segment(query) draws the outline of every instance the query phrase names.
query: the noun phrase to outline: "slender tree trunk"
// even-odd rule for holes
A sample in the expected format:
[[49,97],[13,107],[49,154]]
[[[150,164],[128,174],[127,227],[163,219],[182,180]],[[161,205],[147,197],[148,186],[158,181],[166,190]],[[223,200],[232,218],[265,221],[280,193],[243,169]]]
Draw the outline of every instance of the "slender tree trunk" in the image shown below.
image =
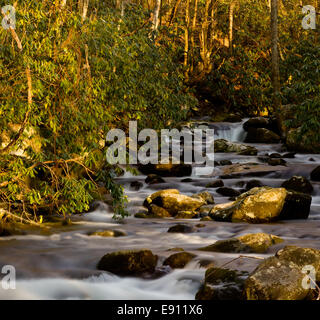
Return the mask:
[[156,31],[157,31],[157,30],[159,26],[159,20],[161,4],[161,0],[156,0],[156,3],[154,8],[153,17],[153,30]]
[[181,0],[176,0],[176,2],[174,8],[172,10],[169,22],[169,27],[172,24],[176,16],[179,6],[181,2]]
[[184,58],[185,76],[186,80],[188,80],[189,73],[188,69],[189,47],[189,36],[190,18],[190,0],[186,0],[186,5],[185,24],[185,41]]
[[230,56],[232,56],[233,50],[233,31],[234,13],[234,9],[236,4],[235,1],[233,1],[230,3],[229,12],[229,50]]
[[280,81],[279,62],[278,39],[278,0],[271,0],[271,29],[272,63],[272,76],[273,94],[273,98],[274,106],[277,112],[279,111],[280,105]]
[[195,40],[196,24],[197,20],[198,4],[198,0],[195,0],[194,8],[194,12],[192,24],[191,37],[191,50],[192,54],[191,61],[191,72],[193,72],[194,66],[194,58],[195,44]]
[[79,10],[82,17],[83,22],[86,19],[88,10],[89,2],[89,0],[79,0],[78,3]]

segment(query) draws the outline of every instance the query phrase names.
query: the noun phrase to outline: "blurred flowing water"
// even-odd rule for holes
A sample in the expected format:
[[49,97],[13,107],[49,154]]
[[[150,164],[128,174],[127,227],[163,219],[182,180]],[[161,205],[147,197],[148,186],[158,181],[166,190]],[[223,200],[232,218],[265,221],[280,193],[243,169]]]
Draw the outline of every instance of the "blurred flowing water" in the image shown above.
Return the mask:
[[[230,238],[249,233],[266,232],[282,237],[286,241],[271,248],[269,253],[254,256],[266,257],[272,255],[283,246],[289,244],[316,248],[320,249],[320,183],[313,183],[314,188],[311,212],[308,220],[290,221],[281,221],[276,223],[252,225],[244,223],[200,222],[205,226],[197,227],[199,219],[186,220],[168,219],[137,219],[132,216],[141,210],[143,201],[150,194],[158,190],[169,188],[177,188],[182,193],[189,195],[206,190],[206,184],[221,175],[221,167],[216,167],[212,177],[191,175],[192,182],[182,182],[183,178],[165,178],[165,183],[148,185],[144,182],[145,176],[134,176],[128,172],[117,181],[125,186],[126,193],[130,201],[128,209],[132,215],[120,224],[112,219],[113,213],[109,206],[102,204],[96,211],[73,218],[75,224],[58,233],[49,236],[31,235],[0,238],[0,266],[7,265],[15,266],[17,274],[16,290],[5,290],[0,287],[0,299],[173,299],[193,299],[204,277],[205,268],[201,266],[203,261],[210,261],[217,267],[237,257],[239,254],[228,254],[197,251],[197,248],[214,243],[217,240]],[[183,269],[177,269],[157,279],[143,279],[118,276],[97,270],[96,266],[100,258],[106,253],[121,250],[147,248],[159,256],[158,266],[162,265],[165,258],[173,253],[167,249],[180,247],[198,256]],[[273,187],[279,187],[283,181],[294,175],[301,175],[309,178],[310,172],[320,164],[320,155],[297,154],[294,159],[286,159],[287,163],[285,170],[270,172],[262,176],[245,176],[224,180],[225,186],[240,190],[240,186],[252,179],[259,179],[263,184]],[[258,156],[240,156],[233,153],[215,153],[215,161],[230,160],[234,163],[262,162],[257,158],[267,153],[282,152],[282,145],[250,144],[259,150]],[[241,123],[210,123],[209,127],[215,129],[215,139],[221,138],[237,142],[244,142],[245,134]],[[102,229],[114,229],[124,231],[128,236],[113,238],[105,238],[97,236],[89,236],[87,233]],[[229,265],[233,268],[251,271],[259,264],[260,260],[247,258],[237,260]],[[197,231],[187,234],[167,233],[168,228],[178,223],[193,225]],[[229,202],[228,198],[220,196],[213,188],[208,190],[213,194],[216,203]],[[138,192],[129,186],[134,181],[143,182],[143,186]]]

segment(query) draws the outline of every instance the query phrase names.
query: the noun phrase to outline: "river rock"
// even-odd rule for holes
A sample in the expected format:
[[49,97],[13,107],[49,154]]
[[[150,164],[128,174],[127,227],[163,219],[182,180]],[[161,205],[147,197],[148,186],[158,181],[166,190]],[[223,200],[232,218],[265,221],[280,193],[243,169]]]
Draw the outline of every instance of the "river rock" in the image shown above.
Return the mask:
[[91,236],[111,237],[120,237],[128,235],[124,232],[119,230],[102,230],[100,231],[96,231],[88,234]]
[[194,254],[187,252],[179,252],[174,254],[173,254],[166,259],[163,264],[164,265],[168,265],[172,268],[184,268],[195,256]]
[[267,161],[267,163],[271,166],[284,166],[286,165],[286,161],[285,160],[280,158],[281,159],[277,158],[269,158]]
[[134,181],[130,183],[130,187],[135,190],[137,191],[141,189],[143,187],[143,183],[139,181]]
[[107,271],[119,275],[140,275],[144,273],[153,273],[157,264],[158,257],[149,250],[138,250],[122,251],[110,253],[102,257],[97,266],[97,269]]
[[317,282],[320,278],[319,268],[320,266],[320,251],[315,249],[303,248],[292,246],[288,246],[278,251],[276,255],[265,260],[258,266],[248,278],[245,283],[245,295],[248,300],[301,300],[306,299],[311,292],[307,287],[303,286],[303,282],[307,274],[302,272],[302,268],[309,265],[315,267]]
[[194,198],[184,195],[180,194],[178,190],[172,189],[166,189],[168,190],[163,190],[155,193],[148,197],[144,202],[145,206],[149,206],[149,208],[152,203],[168,211],[172,216],[176,215],[180,211],[194,211],[207,203],[203,199],[199,198]]
[[164,183],[165,181],[162,177],[156,174],[149,174],[145,180],[146,183],[150,185],[153,184]]
[[170,213],[165,209],[156,205],[152,204],[151,203],[149,211],[150,215],[149,217],[156,218],[166,218],[171,217]]
[[256,179],[252,180],[251,180],[246,183],[246,190],[248,191],[254,188],[259,187],[263,187],[263,185],[261,181],[259,180],[254,180]]
[[312,198],[311,196],[307,194],[289,191],[287,191],[287,194],[283,208],[278,218],[280,220],[290,220],[303,219],[307,219],[309,215],[311,206]]
[[283,240],[276,236],[263,233],[257,233],[255,234],[249,234],[235,238],[225,240],[221,240],[217,241],[214,244],[198,249],[204,251],[219,252],[230,253],[263,253],[267,252],[268,248],[276,244],[283,242]]
[[192,219],[198,216],[198,213],[193,211],[180,211],[175,215],[175,219]]
[[294,219],[304,219],[308,218],[312,199],[310,195],[294,192],[290,192],[283,188],[277,188],[263,187],[261,188],[254,188],[238,197],[236,201],[218,205],[213,208],[209,214],[212,219],[218,221],[240,222],[243,221],[251,223],[265,223],[277,220]]
[[232,188],[226,187],[221,187],[216,190],[216,192],[224,196],[229,197],[235,197],[240,195],[240,192],[239,191]]
[[311,180],[316,181],[320,181],[320,166],[316,167],[311,173],[310,176]]
[[179,177],[190,176],[192,172],[192,166],[188,164],[174,164],[170,163],[168,164],[155,164],[139,165],[138,168],[140,172],[146,175],[152,174],[156,174],[162,177]]
[[269,130],[265,128],[250,128],[245,139],[245,142],[252,143],[265,143],[270,144],[275,143],[279,143],[281,139],[280,136],[270,130]]
[[281,187],[283,187],[287,189],[288,190],[290,190],[303,193],[311,194],[313,191],[313,187],[309,180],[304,177],[300,176],[293,176],[293,177],[286,181],[282,183]]
[[209,192],[205,191],[200,193],[199,193],[192,196],[192,198],[200,199],[201,200],[206,201],[204,202],[208,205],[213,204],[215,203],[214,198]]
[[196,295],[195,300],[243,300],[244,298],[243,290],[245,281],[248,276],[248,273],[239,271],[220,268],[211,267],[206,271],[204,283],[199,290]]
[[223,187],[224,185],[224,184],[223,180],[219,179],[217,180],[215,180],[211,182],[206,185],[206,188],[214,188]]
[[214,141],[214,151],[217,152],[231,153],[232,152],[241,153],[245,152],[248,155],[257,155],[257,149],[253,147],[238,143],[231,142],[224,139],[218,139]]
[[192,226],[184,224],[177,224],[179,225],[175,225],[169,228],[168,231],[170,233],[191,233],[195,231],[195,228]]
[[249,129],[254,128],[266,128],[268,129],[270,124],[268,119],[263,117],[256,117],[250,119],[243,124],[243,128],[245,131],[249,131]]

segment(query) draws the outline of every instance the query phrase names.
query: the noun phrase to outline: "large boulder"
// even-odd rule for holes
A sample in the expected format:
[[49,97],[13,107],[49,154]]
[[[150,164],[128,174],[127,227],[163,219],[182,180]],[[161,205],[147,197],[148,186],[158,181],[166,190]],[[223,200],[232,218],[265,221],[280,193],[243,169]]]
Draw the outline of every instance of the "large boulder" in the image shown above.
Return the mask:
[[307,272],[303,272],[303,268],[306,266],[312,266],[316,273],[316,281],[319,281],[320,277],[320,251],[313,249],[288,246],[278,252],[276,255],[265,260],[258,266],[248,278],[245,283],[245,295],[248,300],[302,300],[311,296],[311,286],[308,286],[308,279],[306,279]]
[[270,125],[269,120],[269,119],[262,117],[254,117],[256,118],[251,118],[248,120],[243,124],[243,128],[245,131],[249,131],[249,129],[256,128],[266,128],[268,129]]
[[288,190],[296,191],[297,192],[311,194],[313,191],[313,187],[309,180],[304,177],[300,176],[294,176],[280,185]]
[[238,153],[245,155],[257,155],[257,149],[253,147],[238,143],[231,142],[224,139],[218,139],[214,141],[214,151],[220,153],[229,153],[233,152]]
[[220,268],[211,267],[206,271],[204,283],[200,288],[196,295],[195,300],[244,300],[243,290],[245,281],[248,276],[248,273],[239,271]]
[[167,189],[169,190],[164,190],[157,192],[146,198],[144,205],[149,208],[152,204],[165,209],[167,211],[173,216],[177,214],[180,211],[194,211],[207,203],[204,199],[200,197],[191,197],[184,195],[180,194],[178,190],[172,189]]
[[177,177],[190,176],[192,172],[192,166],[188,164],[174,164],[170,163],[168,164],[155,164],[139,165],[138,168],[140,172],[146,175],[152,174],[156,174],[162,177]]
[[119,275],[140,275],[144,273],[153,273],[157,264],[158,257],[149,250],[133,250],[129,251],[122,251],[110,253],[102,257],[97,266],[97,269],[107,271]]
[[263,253],[267,252],[270,247],[276,244],[283,242],[283,240],[276,236],[263,233],[257,233],[255,234],[248,234],[241,236],[237,238],[233,238],[225,240],[221,240],[217,241],[214,244],[198,249],[204,251],[220,252],[229,253]]
[[271,143],[269,144],[281,142],[280,141],[281,139],[279,135],[278,135],[272,131],[265,128],[250,128],[245,139],[245,142],[250,143]]
[[190,233],[195,232],[196,229],[193,226],[184,224],[178,224],[169,228],[168,231],[170,233]]
[[277,188],[264,187],[260,188],[254,188],[247,192],[241,195],[233,202],[218,205],[213,208],[210,213],[210,217],[215,220],[219,221],[259,223],[265,223],[283,219],[304,219],[308,218],[312,199],[309,195],[300,193],[290,192],[283,188]]
[[311,173],[310,176],[311,180],[316,181],[320,181],[320,166],[316,167]]
[[170,256],[164,261],[163,265],[168,265],[172,268],[184,268],[195,256],[194,254],[187,252],[179,252]]

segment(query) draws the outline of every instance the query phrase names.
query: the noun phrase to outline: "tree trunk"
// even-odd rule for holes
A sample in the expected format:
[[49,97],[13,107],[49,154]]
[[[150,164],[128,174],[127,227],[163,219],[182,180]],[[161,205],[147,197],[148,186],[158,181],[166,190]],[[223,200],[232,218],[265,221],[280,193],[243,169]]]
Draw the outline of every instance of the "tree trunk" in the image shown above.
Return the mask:
[[169,22],[169,27],[172,24],[176,16],[179,6],[181,2],[181,0],[177,0],[173,9],[172,10]]
[[230,3],[229,12],[229,50],[230,56],[232,55],[233,51],[233,25],[234,15],[235,1],[233,1]]
[[154,8],[153,17],[153,30],[156,31],[157,31],[157,30],[159,26],[159,19],[161,4],[161,0],[156,0],[156,3]]
[[79,10],[83,21],[86,19],[88,10],[89,2],[89,0],[79,0],[78,3]]
[[189,49],[189,35],[190,17],[190,0],[186,0],[186,5],[185,24],[185,41],[184,58],[185,76],[186,80],[188,80],[188,67]]
[[195,44],[195,40],[196,24],[197,20],[198,4],[198,0],[195,0],[194,8],[194,12],[192,24],[191,37],[191,49],[192,55],[191,60],[191,72],[193,72],[194,66],[194,58]]
[[279,62],[278,39],[278,0],[271,0],[271,29],[272,63],[272,77],[273,93],[273,97],[274,107],[278,113],[280,106],[280,81]]

